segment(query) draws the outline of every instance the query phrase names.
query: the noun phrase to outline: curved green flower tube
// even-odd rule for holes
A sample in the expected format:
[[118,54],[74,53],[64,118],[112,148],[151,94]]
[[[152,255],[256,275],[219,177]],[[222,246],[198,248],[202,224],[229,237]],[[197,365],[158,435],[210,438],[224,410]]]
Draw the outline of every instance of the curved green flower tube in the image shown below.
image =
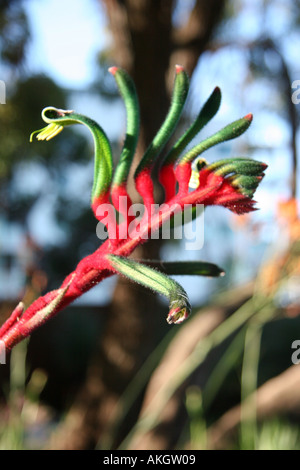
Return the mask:
[[70,110],[64,110],[53,107],[45,107],[42,112],[42,118],[49,125],[44,128],[33,132],[30,137],[30,142],[32,142],[33,136],[37,134],[37,140],[50,140],[62,131],[65,126],[77,124],[82,124],[86,126],[93,135],[95,147],[94,174],[94,179],[92,191],[92,203],[96,198],[99,199],[106,195],[110,187],[112,178],[112,167],[113,169],[111,147],[108,139],[103,129],[93,120],[85,116]]
[[128,176],[136,148],[139,134],[139,124],[140,120],[139,105],[135,86],[133,81],[129,75],[124,70],[117,67],[112,67],[108,70],[114,77],[116,81],[120,94],[124,102],[126,110],[127,118],[126,134],[119,162],[115,170],[113,178],[112,188],[121,186],[127,183]]
[[173,133],[180,117],[186,100],[189,88],[189,80],[188,76],[182,67],[177,65],[176,68],[176,73],[170,109],[161,127],[150,145],[147,149],[135,172],[135,179],[146,169],[151,169],[156,158],[165,146]]
[[177,141],[167,155],[163,164],[163,166],[174,164],[177,159],[181,153],[192,140],[206,125],[215,115],[219,109],[221,101],[221,91],[219,87],[216,87],[210,96],[201,109],[198,115],[191,125],[181,137]]
[[109,260],[111,267],[119,273],[140,284],[168,298],[169,300],[169,312],[167,318],[167,322],[170,324],[180,324],[188,317],[191,311],[191,308],[187,294],[180,284],[163,273],[131,259],[111,254],[110,254],[105,257]]
[[218,144],[238,137],[244,133],[249,127],[251,123],[253,118],[252,114],[248,114],[242,118],[233,122],[226,126],[222,129],[206,139],[201,142],[195,146],[179,159],[178,165],[183,165],[192,162],[196,157],[200,155],[205,151],[214,146]]

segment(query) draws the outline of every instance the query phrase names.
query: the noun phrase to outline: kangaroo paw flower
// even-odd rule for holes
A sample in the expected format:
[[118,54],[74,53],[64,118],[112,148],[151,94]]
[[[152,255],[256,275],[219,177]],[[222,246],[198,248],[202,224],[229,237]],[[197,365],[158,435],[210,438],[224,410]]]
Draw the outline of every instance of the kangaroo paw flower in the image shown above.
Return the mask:
[[189,80],[187,74],[181,66],[176,66],[176,73],[171,104],[169,111],[161,127],[148,148],[145,153],[135,172],[135,182],[137,190],[143,198],[146,207],[153,203],[153,185],[151,177],[151,171],[155,162],[155,160],[159,155],[169,140],[175,129],[182,112],[187,97],[189,86]]
[[[126,134],[120,158],[115,170],[112,183],[111,193],[112,201],[115,207],[119,212],[123,213],[119,200],[120,196],[126,197],[128,206],[132,203],[127,193],[126,187],[130,169],[136,149],[139,133],[139,123],[140,119],[139,110],[139,104],[134,83],[127,73],[123,70],[117,67],[112,67],[108,70],[114,77],[117,83],[121,95],[124,101],[127,115],[127,123]],[[122,214],[127,216],[127,212]]]
[[100,204],[108,202],[109,198],[109,193],[112,177],[112,156],[110,143],[103,129],[93,120],[83,115],[76,113],[71,110],[64,110],[51,107],[45,107],[42,112],[42,118],[49,125],[38,131],[33,132],[30,137],[31,142],[35,133],[38,140],[49,140],[62,131],[64,127],[76,124],[83,124],[89,129],[93,137],[95,146],[94,167],[94,179],[91,198],[91,204],[95,215],[97,218],[97,208]]
[[202,108],[194,121],[184,134],[177,141],[168,153],[161,166],[159,173],[159,180],[163,187],[164,187],[166,199],[167,200],[175,196],[176,179],[174,169],[174,165],[179,156],[186,147],[200,131],[214,116],[218,111],[221,101],[221,91],[219,87],[216,87]]
[[[41,296],[24,311],[24,306],[21,302],[0,329],[0,338],[9,349],[76,299],[107,277],[119,273],[167,297],[170,303],[167,323],[179,324],[187,318],[191,310],[187,292],[167,274],[189,274],[211,276],[222,276],[225,272],[214,264],[205,262],[180,262],[134,261],[127,258],[136,247],[146,242],[149,234],[156,233],[168,222],[171,228],[175,223],[174,215],[181,214],[181,223],[185,223],[185,214],[189,213],[192,219],[199,215],[198,204],[205,206],[220,205],[240,215],[255,210],[253,197],[268,165],[245,158],[231,158],[210,163],[202,157],[204,151],[218,144],[237,137],[247,130],[252,120],[251,114],[233,122],[208,138],[201,141],[189,150],[185,151],[186,147],[218,111],[221,101],[221,90],[216,87],[189,128],[175,143],[166,155],[161,154],[175,130],[185,103],[189,87],[189,79],[182,66],[176,66],[176,70],[171,104],[167,116],[141,160],[134,174],[136,187],[143,199],[146,214],[140,219],[134,214],[132,203],[127,193],[127,183],[137,145],[139,133],[139,106],[134,83],[125,71],[117,67],[109,68],[115,79],[126,108],[127,120],[126,133],[118,165],[113,173],[111,145],[103,129],[93,120],[72,110],[66,110],[49,107],[43,108],[42,117],[47,126],[31,134],[30,141],[36,136],[37,140],[48,141],[58,135],[65,127],[76,124],[85,125],[92,134],[94,142],[94,179],[91,194],[91,205],[96,218],[107,227],[108,237],[95,252],[82,259],[75,268],[73,273],[67,275],[60,288]],[[154,200],[151,172],[159,156],[161,160],[159,179],[165,191],[165,201],[152,212]],[[115,215],[116,210],[123,216],[122,220]]]

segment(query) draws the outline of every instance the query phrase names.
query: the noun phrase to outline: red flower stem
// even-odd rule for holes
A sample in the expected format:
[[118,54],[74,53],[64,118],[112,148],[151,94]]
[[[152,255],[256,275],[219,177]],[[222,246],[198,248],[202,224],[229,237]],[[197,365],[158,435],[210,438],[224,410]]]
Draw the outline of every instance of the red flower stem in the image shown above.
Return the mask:
[[176,180],[173,163],[169,165],[166,165],[162,166],[159,172],[159,181],[163,187],[165,192],[165,201],[167,201],[171,199],[175,196],[176,192]]
[[126,187],[126,183],[123,183],[119,185],[113,185],[111,192],[111,196],[112,202],[116,210],[124,217],[124,221],[120,223],[116,226],[116,235],[117,239],[122,238],[120,239],[127,237],[129,224],[135,219],[135,216],[130,216],[128,213],[128,208],[132,206],[132,201],[127,191]]
[[136,188],[140,195],[142,196],[144,205],[149,213],[151,210],[151,206],[155,203],[154,198],[154,189],[153,182],[151,176],[151,169],[147,168],[145,168],[136,176],[135,183]]
[[191,166],[191,162],[186,162],[188,163],[183,163],[178,165],[175,170],[175,175],[179,185],[179,188],[177,196],[181,197],[188,193],[189,189],[189,182],[191,177],[192,171]]
[[[201,170],[201,187],[184,195],[178,194],[167,202],[156,214],[150,218],[151,212],[139,222],[140,226],[139,234],[135,233],[132,239],[129,232],[128,238],[117,243],[108,239],[92,254],[80,261],[74,272],[68,275],[59,289],[48,293],[31,304],[16,325],[13,318],[9,319],[2,338],[7,348],[11,348],[31,332],[27,331],[26,324],[41,310],[51,302],[59,290],[70,284],[62,299],[47,318],[51,318],[81,295],[89,290],[101,281],[115,273],[105,255],[112,254],[123,256],[129,256],[138,245],[146,242],[150,231],[156,231],[175,214],[183,210],[186,204],[214,204],[216,200],[222,198],[223,204],[231,208],[234,203],[241,202],[243,208],[248,209],[250,199],[235,190],[224,178],[206,170]],[[223,188],[227,194],[223,194]]]

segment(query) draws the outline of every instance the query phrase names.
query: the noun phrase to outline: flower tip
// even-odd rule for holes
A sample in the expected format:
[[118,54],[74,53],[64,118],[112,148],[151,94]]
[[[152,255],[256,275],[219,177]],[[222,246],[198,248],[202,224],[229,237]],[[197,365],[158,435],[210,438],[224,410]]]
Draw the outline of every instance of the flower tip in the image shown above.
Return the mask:
[[245,117],[244,115],[244,119],[250,122],[252,122],[253,118],[253,114],[251,113],[247,114]]
[[166,320],[168,324],[180,324],[187,319],[191,311],[191,307],[188,300],[186,296],[186,293],[184,296],[179,294],[180,296],[181,297],[174,300],[170,302],[170,309]]
[[119,68],[117,66],[113,66],[108,69],[109,73],[110,73],[114,76],[115,76]]
[[19,321],[19,320],[23,314],[25,309],[25,306],[23,302],[19,302],[19,303],[14,310],[12,314],[12,315],[15,319],[16,322]]
[[25,306],[23,302],[19,302],[19,303],[15,309],[14,312],[13,312],[16,318],[16,321],[20,321],[19,320],[23,314],[25,309]]
[[176,64],[175,66],[176,74],[180,74],[179,73],[184,71],[184,67],[180,65]]
[[20,313],[24,313],[23,312],[25,308],[25,306],[23,302],[22,301],[20,302],[19,303],[16,308]]
[[170,310],[166,320],[168,324],[180,324],[185,321],[188,317],[190,312],[188,308],[184,307],[178,307]]
[[69,110],[59,109],[52,106],[51,106],[44,108],[41,113],[42,118],[47,124],[51,124],[56,120],[60,118],[66,117],[66,116],[71,114],[75,111]]

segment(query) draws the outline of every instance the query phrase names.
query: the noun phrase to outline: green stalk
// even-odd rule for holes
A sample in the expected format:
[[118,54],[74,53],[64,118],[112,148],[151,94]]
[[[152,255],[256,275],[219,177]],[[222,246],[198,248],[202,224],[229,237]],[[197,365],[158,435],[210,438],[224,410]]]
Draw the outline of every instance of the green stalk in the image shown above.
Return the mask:
[[259,361],[262,330],[262,325],[252,322],[247,329],[245,339],[245,343],[241,382],[241,426],[240,430],[241,444],[241,449],[254,450],[256,437],[256,396],[255,392],[257,388],[257,377]]
[[206,413],[214,401],[221,387],[229,373],[237,363],[242,354],[243,349],[245,340],[245,327],[243,327],[236,335],[227,348],[214,368],[207,381],[205,387],[203,391],[203,399],[204,405]]

